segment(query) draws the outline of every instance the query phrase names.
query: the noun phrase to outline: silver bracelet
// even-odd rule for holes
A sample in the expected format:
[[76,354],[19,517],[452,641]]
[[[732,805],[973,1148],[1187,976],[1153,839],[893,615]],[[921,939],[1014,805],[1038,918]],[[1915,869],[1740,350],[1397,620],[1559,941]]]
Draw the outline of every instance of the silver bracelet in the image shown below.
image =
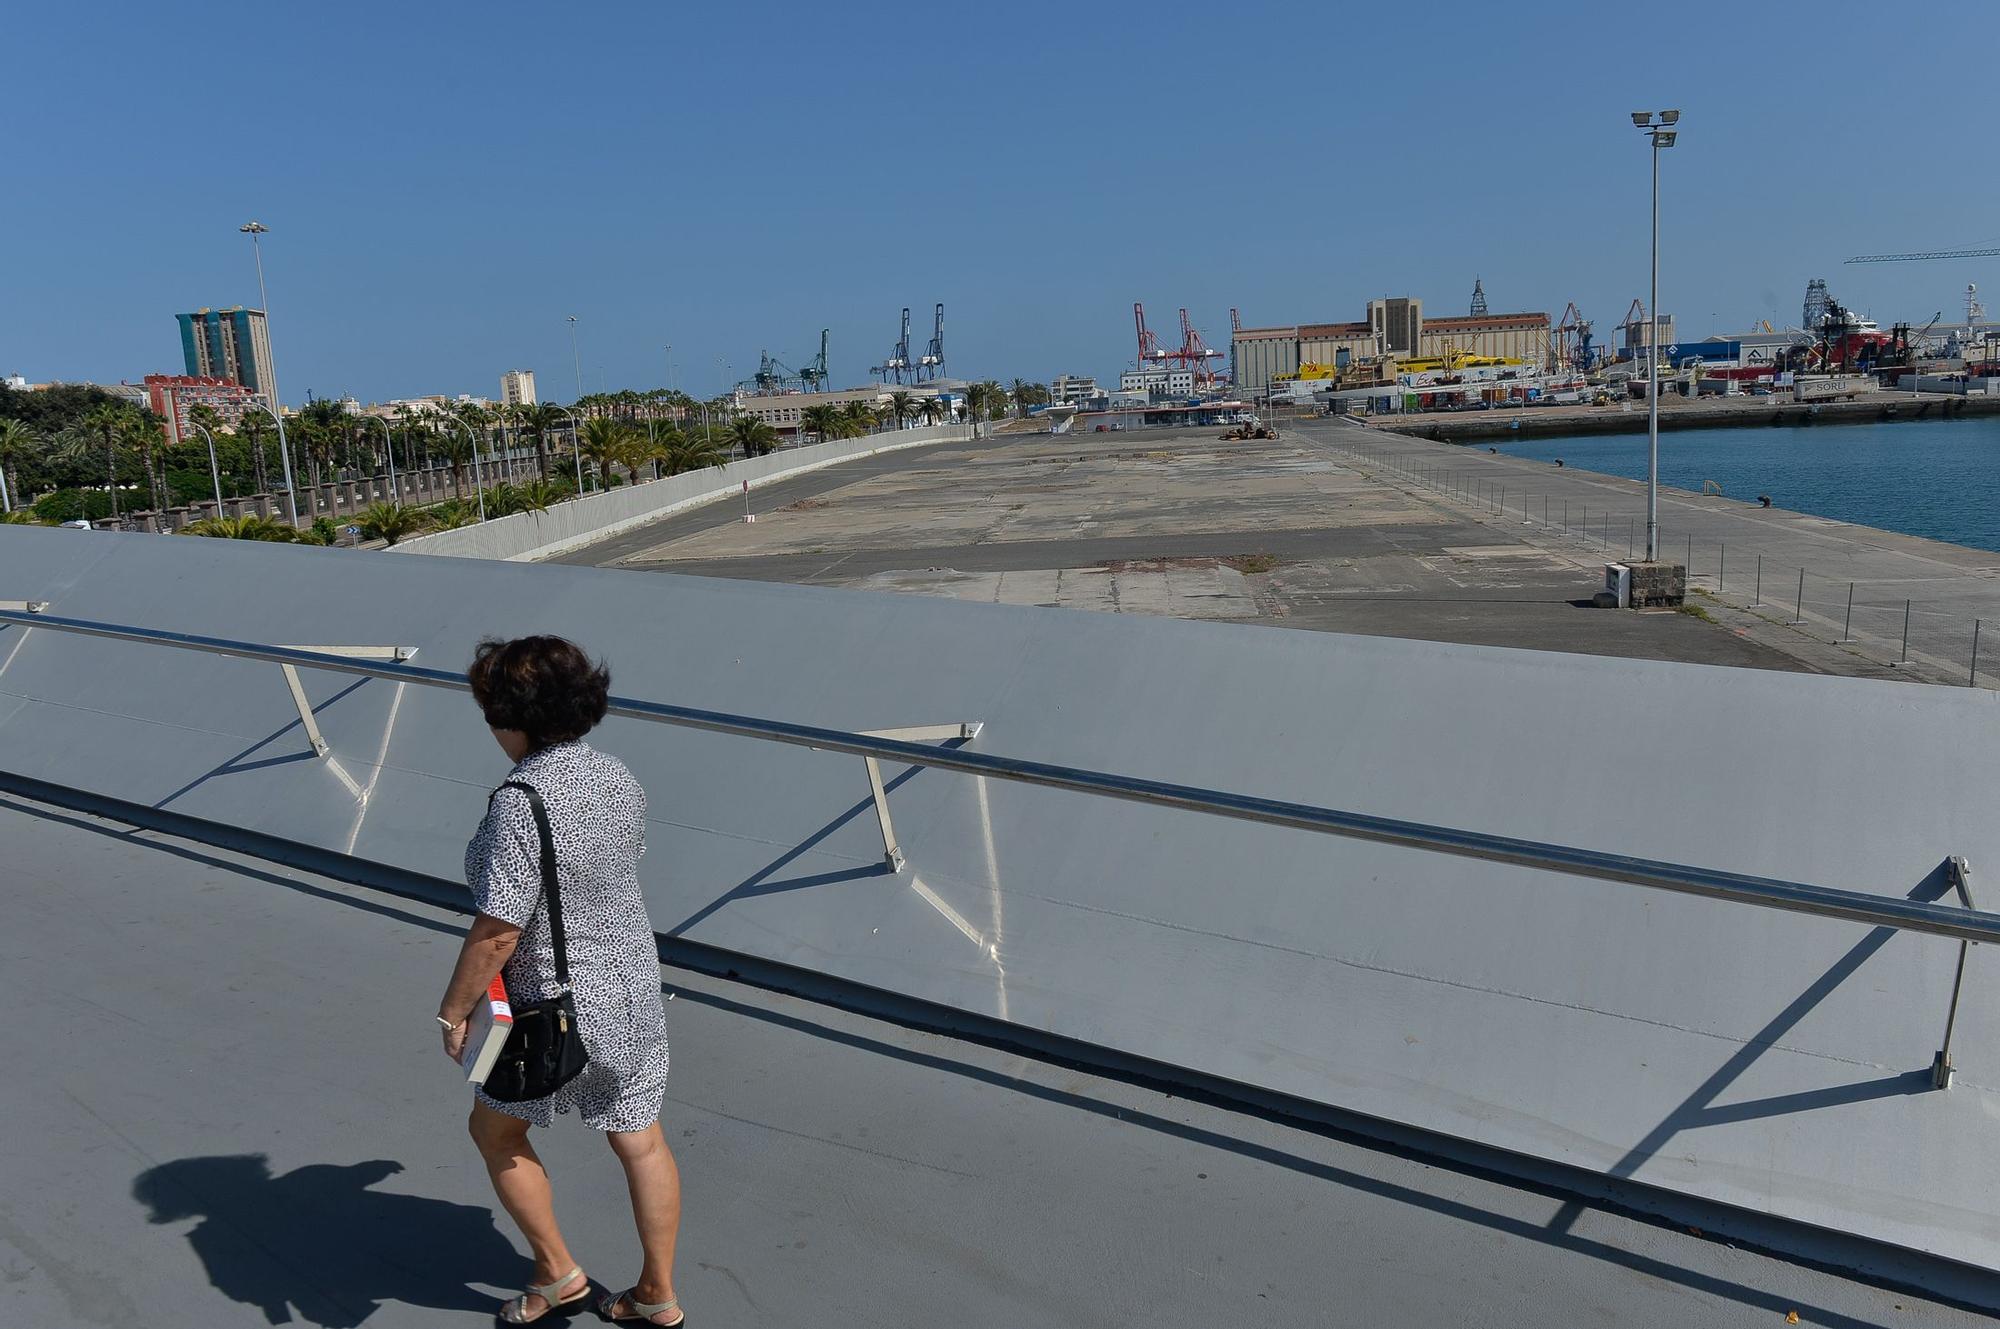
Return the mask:
[[454,1032],[467,1022],[463,1019],[455,1023],[446,1020],[443,1016],[439,1015],[433,1017],[446,1032]]

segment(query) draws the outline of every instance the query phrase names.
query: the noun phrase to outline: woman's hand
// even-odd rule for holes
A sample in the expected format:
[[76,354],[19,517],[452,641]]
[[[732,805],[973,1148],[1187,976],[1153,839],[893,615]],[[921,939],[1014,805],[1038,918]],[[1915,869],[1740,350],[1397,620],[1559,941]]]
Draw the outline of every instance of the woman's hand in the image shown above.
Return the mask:
[[455,1061],[459,1059],[465,1047],[469,1032],[469,1020],[462,1020],[455,1028],[441,1029],[444,1053]]

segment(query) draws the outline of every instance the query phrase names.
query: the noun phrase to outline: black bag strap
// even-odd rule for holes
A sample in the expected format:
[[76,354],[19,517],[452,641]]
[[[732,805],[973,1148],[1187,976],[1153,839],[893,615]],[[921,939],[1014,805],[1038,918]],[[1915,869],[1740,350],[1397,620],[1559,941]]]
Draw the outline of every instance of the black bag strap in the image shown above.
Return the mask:
[[516,788],[526,793],[536,823],[540,845],[540,865],[543,897],[547,900],[557,980],[564,991],[570,990],[570,975],[567,963],[566,938],[560,901],[559,882],[552,832],[545,804],[538,790],[525,782],[509,780],[499,788]]

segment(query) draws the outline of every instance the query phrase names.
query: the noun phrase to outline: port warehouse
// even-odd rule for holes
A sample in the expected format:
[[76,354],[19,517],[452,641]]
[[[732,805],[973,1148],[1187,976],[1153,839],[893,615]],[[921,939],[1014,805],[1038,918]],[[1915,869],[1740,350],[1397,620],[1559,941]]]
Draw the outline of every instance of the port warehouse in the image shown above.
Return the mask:
[[1296,374],[1303,362],[1331,365],[1387,354],[1416,358],[1442,356],[1456,350],[1470,355],[1513,358],[1538,367],[1548,355],[1551,321],[1546,312],[1507,313],[1425,319],[1420,299],[1405,297],[1369,301],[1363,321],[1301,324],[1295,326],[1239,329],[1233,333],[1231,355],[1233,382],[1239,391],[1266,389],[1277,376]]

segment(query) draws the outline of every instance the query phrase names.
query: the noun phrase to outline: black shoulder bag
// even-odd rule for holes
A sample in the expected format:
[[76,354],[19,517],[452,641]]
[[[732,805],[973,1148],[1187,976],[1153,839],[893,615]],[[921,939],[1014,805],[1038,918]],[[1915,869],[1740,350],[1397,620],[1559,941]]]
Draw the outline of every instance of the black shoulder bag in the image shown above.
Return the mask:
[[547,811],[539,792],[526,783],[511,780],[499,787],[523,790],[529,801],[538,830],[542,892],[548,910],[557,978],[561,990],[555,997],[513,1006],[513,1027],[482,1088],[488,1097],[500,1102],[518,1102],[546,1097],[581,1074],[589,1059],[580,1036],[571,990],[555,851]]

